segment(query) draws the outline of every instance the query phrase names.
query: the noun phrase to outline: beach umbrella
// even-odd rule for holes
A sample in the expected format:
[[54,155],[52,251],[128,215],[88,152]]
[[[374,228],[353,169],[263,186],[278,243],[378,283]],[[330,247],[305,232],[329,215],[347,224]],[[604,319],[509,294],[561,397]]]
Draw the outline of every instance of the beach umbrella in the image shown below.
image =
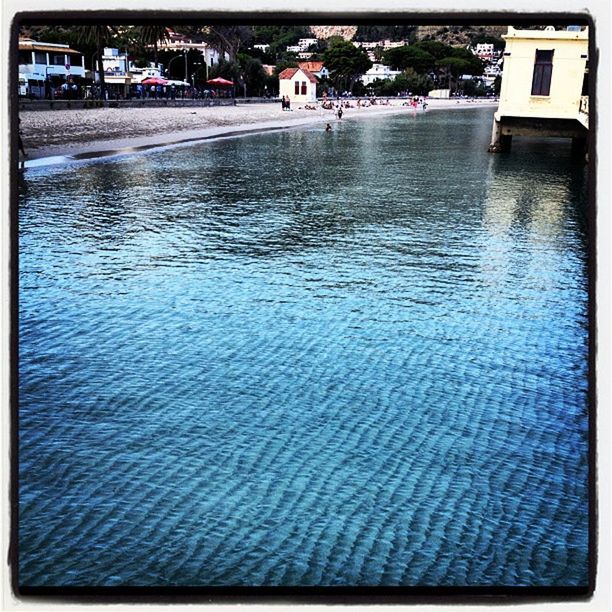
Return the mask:
[[233,86],[234,84],[233,82],[225,79],[221,77],[218,77],[207,81],[208,84],[216,85]]
[[159,77],[149,77],[140,82],[143,85],[165,85],[169,82],[168,81]]

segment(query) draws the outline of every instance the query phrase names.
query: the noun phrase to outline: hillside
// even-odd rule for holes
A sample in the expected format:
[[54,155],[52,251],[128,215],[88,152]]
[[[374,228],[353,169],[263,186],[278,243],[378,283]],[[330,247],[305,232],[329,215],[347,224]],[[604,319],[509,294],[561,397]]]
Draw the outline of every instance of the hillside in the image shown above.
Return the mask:
[[498,38],[507,32],[508,26],[494,26],[490,25],[484,26],[458,25],[444,26],[417,26],[415,34],[417,40],[436,40],[454,46],[463,46],[468,45],[472,37],[479,35],[493,36]]
[[405,31],[406,35],[404,38],[412,40],[437,40],[446,44],[457,46],[465,46],[470,42],[471,38],[477,35],[485,35],[499,37],[507,32],[507,26],[489,26],[453,25],[449,26],[438,25],[434,26],[403,26],[399,27],[389,26],[357,26],[311,26],[310,29],[315,37],[326,39],[332,36],[340,36],[346,40],[356,39],[366,41],[375,41],[388,38],[396,41],[399,32]]
[[339,36],[347,40],[352,40],[357,32],[357,26],[310,26],[310,30],[316,38],[323,39],[327,39],[333,36]]

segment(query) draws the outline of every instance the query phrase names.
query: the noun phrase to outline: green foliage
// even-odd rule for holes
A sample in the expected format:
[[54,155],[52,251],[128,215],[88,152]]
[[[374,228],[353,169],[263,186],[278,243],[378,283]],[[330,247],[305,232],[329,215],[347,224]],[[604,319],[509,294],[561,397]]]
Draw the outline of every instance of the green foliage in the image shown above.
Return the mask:
[[254,33],[253,44],[269,44],[270,48],[268,52],[269,58],[269,63],[274,63],[278,60],[278,56],[284,53],[287,46],[295,45],[300,38],[305,38],[312,37],[307,26],[254,26],[253,31]]
[[495,77],[495,78],[493,86],[493,90],[494,94],[498,96],[500,94],[502,77],[499,75]]
[[435,65],[435,59],[433,55],[416,46],[403,46],[401,47],[393,48],[386,51],[383,56],[384,63],[391,66],[396,69],[401,70],[408,68],[412,68],[418,73],[424,73],[432,69]]
[[290,58],[288,59],[283,59],[277,62],[274,71],[276,75],[280,74],[284,69],[289,68],[298,67],[298,61],[294,58]]
[[473,35],[470,39],[470,44],[473,48],[478,44],[493,44],[496,51],[502,51],[505,47],[505,41],[501,38],[480,33]]
[[230,26],[221,25],[205,26],[201,28],[201,38],[211,46],[219,51],[222,56],[226,53],[229,55],[230,61],[233,61],[241,48],[245,48],[250,46],[254,38],[254,32],[252,26],[244,26],[234,25]]
[[393,96],[410,92],[411,94],[420,95],[426,95],[433,86],[431,79],[427,76],[419,74],[412,68],[408,68],[403,72],[392,80],[388,79],[386,80],[377,79],[367,87],[368,91],[378,96]]
[[413,48],[421,49],[422,51],[426,52],[431,55],[436,59],[441,59],[450,55],[450,50],[453,48],[441,42],[433,40],[424,40],[415,43],[412,47]]
[[376,42],[382,40],[400,41],[405,40],[409,42],[413,42],[415,36],[416,26],[404,25],[399,26],[377,25],[359,25],[354,40],[360,42]]
[[262,96],[264,93],[264,88],[267,84],[267,74],[263,68],[262,63],[258,58],[254,58],[246,54],[239,54],[237,59],[242,73],[242,79],[246,85],[247,89],[247,95],[252,96]]
[[209,80],[219,77],[238,83],[240,79],[240,67],[238,63],[234,61],[227,61],[221,60],[218,64],[214,65],[209,71]]
[[343,41],[332,42],[323,55],[323,59],[325,66],[329,69],[331,79],[335,87],[339,89],[343,88],[350,90],[353,84],[357,79],[371,68],[372,64],[364,50],[354,46],[351,42],[342,40]]
[[486,88],[476,79],[470,79],[462,82],[460,87],[463,94],[467,96],[476,97],[485,96],[487,92]]

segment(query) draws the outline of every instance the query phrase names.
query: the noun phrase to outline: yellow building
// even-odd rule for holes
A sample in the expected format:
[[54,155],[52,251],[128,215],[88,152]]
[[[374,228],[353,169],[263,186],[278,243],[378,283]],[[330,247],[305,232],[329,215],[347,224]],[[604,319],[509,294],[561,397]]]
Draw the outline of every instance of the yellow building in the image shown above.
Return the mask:
[[490,151],[508,150],[513,136],[552,136],[570,138],[579,143],[585,143],[588,130],[588,28],[578,26],[559,31],[550,26],[543,30],[519,30],[509,27],[505,37],[506,43],[499,106],[495,114]]

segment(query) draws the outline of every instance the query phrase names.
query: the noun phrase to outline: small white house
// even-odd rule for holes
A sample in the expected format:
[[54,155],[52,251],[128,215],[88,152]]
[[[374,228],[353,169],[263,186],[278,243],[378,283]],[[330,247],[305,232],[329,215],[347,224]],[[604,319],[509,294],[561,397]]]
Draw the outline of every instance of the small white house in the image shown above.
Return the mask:
[[309,70],[296,67],[286,69],[279,74],[279,97],[288,96],[291,102],[316,102],[316,91],[317,79]]
[[393,79],[402,72],[398,70],[392,70],[389,66],[375,62],[370,69],[362,76],[362,81],[364,85],[369,85],[378,79],[382,80]]

